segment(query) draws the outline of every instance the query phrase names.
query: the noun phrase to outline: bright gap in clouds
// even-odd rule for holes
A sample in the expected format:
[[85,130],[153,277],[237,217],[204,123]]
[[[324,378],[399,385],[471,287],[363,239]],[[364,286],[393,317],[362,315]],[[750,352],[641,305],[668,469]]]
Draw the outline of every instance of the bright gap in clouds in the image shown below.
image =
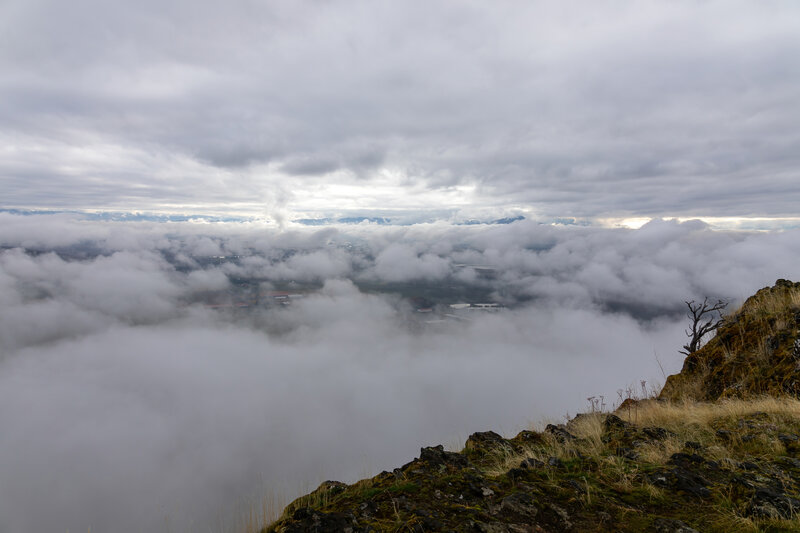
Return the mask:
[[[362,225],[278,230],[254,223],[94,222],[70,215],[24,216],[0,213],[0,475],[0,531],[97,530],[136,531],[225,529],[238,506],[266,490],[293,496],[329,478],[351,481],[410,460],[424,444],[460,445],[471,432],[493,429],[509,435],[533,423],[585,409],[587,396],[603,396],[608,407],[618,400],[617,389],[662,382],[659,361],[668,373],[680,369],[684,299],[706,296],[740,299],[779,277],[796,277],[800,248],[797,232],[717,232],[698,222],[652,221],[637,229],[542,225],[526,220],[507,225],[457,226],[443,223],[401,226]],[[449,304],[495,302],[504,308],[495,312],[451,308]]]
[[[686,222],[694,220],[698,220],[706,224],[711,228],[721,230],[762,231],[798,229],[800,225],[800,217],[721,217],[698,216],[694,217],[677,217],[667,220],[676,220],[680,222]],[[598,225],[608,227],[622,227],[632,229],[638,229],[655,219],[648,217],[631,217],[627,218],[602,218],[595,221]]]

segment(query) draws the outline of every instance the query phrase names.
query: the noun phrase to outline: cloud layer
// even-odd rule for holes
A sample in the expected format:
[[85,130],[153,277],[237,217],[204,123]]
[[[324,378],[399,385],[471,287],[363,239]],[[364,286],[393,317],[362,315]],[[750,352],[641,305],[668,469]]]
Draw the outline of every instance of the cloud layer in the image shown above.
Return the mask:
[[[506,226],[419,225],[405,228],[366,226],[282,231],[247,224],[97,223],[61,215],[28,217],[0,214],[0,433],[0,531],[84,530],[149,531],[227,530],[239,506],[269,490],[292,496],[330,477],[350,481],[410,460],[422,445],[443,443],[458,447],[472,431],[492,429],[510,434],[529,424],[586,408],[586,396],[603,395],[610,406],[621,388],[664,380],[657,365],[672,373],[682,364],[677,351],[683,340],[683,299],[706,296],[740,298],[780,277],[796,276],[800,247],[796,232],[772,233],[715,232],[700,223],[653,222],[637,230],[542,226],[523,221]],[[426,323],[395,290],[413,285],[423,292],[435,286],[471,291],[508,304],[505,312],[471,316],[472,320]],[[205,308],[201,295],[234,293],[245,278],[266,289],[291,285],[306,287],[306,296],[284,306],[240,312]]]
[[595,217],[624,216],[795,216],[799,199],[797,109],[794,104],[800,80],[800,13],[795,2],[772,2],[769,8],[739,1],[626,4],[593,1],[563,6],[542,2],[413,2],[387,6],[358,0],[330,4],[309,0],[282,6],[234,0],[222,7],[210,2],[141,2],[128,6],[90,0],[74,3],[11,0],[0,6],[0,116],[1,174],[0,197],[7,206],[221,212],[233,211],[281,217],[284,212],[327,214],[373,210],[447,210],[459,212],[522,210],[530,215]]

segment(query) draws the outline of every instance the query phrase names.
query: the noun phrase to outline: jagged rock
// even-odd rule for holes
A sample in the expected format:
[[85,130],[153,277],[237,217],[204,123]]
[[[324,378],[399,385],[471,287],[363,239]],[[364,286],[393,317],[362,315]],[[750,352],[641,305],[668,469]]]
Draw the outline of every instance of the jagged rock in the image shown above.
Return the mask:
[[699,533],[698,531],[682,521],[673,519],[657,518],[653,524],[654,533]]
[[551,424],[548,424],[545,429],[545,433],[553,435],[558,441],[563,442],[577,439],[577,437],[568,432],[565,428]]
[[504,516],[517,520],[531,520],[537,515],[538,511],[535,500],[530,495],[523,492],[517,492],[503,499],[500,506],[500,513]]
[[711,493],[707,486],[710,483],[700,475],[677,466],[672,472],[675,477],[675,481],[674,485],[677,489],[698,497],[709,497]]
[[635,460],[638,458],[638,454],[631,448],[622,446],[616,448],[615,453],[618,456],[626,458],[626,459]]
[[467,482],[466,487],[468,490],[468,496],[475,498],[484,498],[493,495],[494,491],[489,486],[490,484],[483,477],[470,473],[464,474],[464,480]]
[[520,468],[530,468],[532,469],[544,467],[545,463],[541,461],[530,457],[523,460],[520,464]]
[[360,515],[366,518],[372,517],[378,510],[378,508],[375,502],[371,500],[366,501],[361,503],[359,507]]
[[528,430],[523,430],[515,437],[511,440],[526,444],[531,444],[538,443],[542,442],[543,438],[541,434],[537,432]]
[[651,474],[649,477],[650,482],[655,485],[664,488],[681,491],[685,493],[696,497],[705,498],[710,496],[711,492],[708,488],[709,482],[702,476],[680,466],[678,466],[670,470],[659,473]]
[[699,464],[705,462],[705,459],[701,456],[697,454],[675,453],[672,454],[668,463],[686,467],[685,466],[689,463],[695,463]]
[[739,464],[739,468],[749,471],[756,471],[760,470],[760,467],[755,463],[748,461],[744,461]]
[[470,435],[465,444],[465,449],[470,450],[491,451],[493,450],[510,448],[508,441],[498,434],[492,431],[485,432],[477,432]]
[[300,508],[295,511],[292,516],[293,522],[280,530],[283,533],[327,533],[335,531],[345,533],[366,533],[366,529],[358,527],[355,522],[355,518],[352,513],[327,513],[320,511],[307,508]]
[[439,445],[434,447],[427,447],[421,448],[420,455],[420,460],[433,466],[444,465],[448,465],[457,468],[466,468],[470,466],[469,460],[462,454],[444,451],[443,446]]
[[800,509],[800,500],[791,497],[777,490],[766,487],[758,487],[755,492],[748,508],[748,514],[759,517],[768,518],[779,518],[788,519],[796,517]]
[[349,486],[343,482],[328,480],[321,483],[317,490],[318,491],[327,491],[330,495],[334,495],[343,491]]
[[732,432],[728,430],[723,429],[719,429],[715,433],[717,437],[725,441],[730,441],[732,437]]
[[548,503],[547,506],[550,510],[554,512],[559,519],[564,530],[571,529],[573,525],[571,521],[571,517],[565,509],[554,503]]
[[645,427],[641,430],[645,435],[652,439],[659,440],[663,440],[670,436],[675,436],[672,432],[660,427],[654,427]]
[[604,427],[606,431],[620,430],[624,430],[630,428],[631,424],[623,420],[617,416],[613,414],[608,414],[604,421]]

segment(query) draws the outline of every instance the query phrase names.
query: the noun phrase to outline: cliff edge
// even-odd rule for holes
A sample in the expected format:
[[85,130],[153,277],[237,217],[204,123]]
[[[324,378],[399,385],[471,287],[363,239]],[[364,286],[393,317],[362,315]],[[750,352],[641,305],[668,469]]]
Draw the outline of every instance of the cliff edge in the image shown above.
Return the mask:
[[686,359],[682,372],[669,378],[659,398],[627,403],[617,413],[582,413],[564,425],[549,425],[542,431],[524,431],[509,440],[489,431],[471,435],[461,452],[448,452],[440,446],[422,448],[419,457],[403,466],[351,485],[328,480],[313,492],[290,503],[279,520],[264,529],[264,533],[316,532],[443,531],[502,533],[579,531],[584,532],[615,531],[673,533],[751,531],[800,531],[800,403],[798,393],[800,346],[800,284],[779,279],[775,286],[760,290],[726,319],[714,338]]

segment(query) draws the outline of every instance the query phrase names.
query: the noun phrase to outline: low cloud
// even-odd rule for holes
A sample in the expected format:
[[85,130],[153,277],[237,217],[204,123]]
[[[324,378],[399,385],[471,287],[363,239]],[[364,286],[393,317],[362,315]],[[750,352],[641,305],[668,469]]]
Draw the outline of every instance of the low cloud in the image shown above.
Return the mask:
[[375,260],[374,274],[377,279],[388,281],[407,281],[420,279],[433,280],[441,280],[450,273],[449,261],[437,255],[429,253],[418,253],[410,244],[392,243],[379,252]]
[[[5,217],[15,232],[0,232],[0,421],[0,531],[99,530],[229,530],[239,506],[269,489],[291,497],[330,477],[350,481],[410,460],[422,445],[443,443],[457,448],[471,432],[491,429],[511,435],[531,423],[587,408],[586,396],[603,396],[608,407],[620,399],[616,391],[644,381],[653,386],[680,367],[684,325],[683,300],[706,295],[739,299],[780,277],[793,277],[800,255],[797,233],[716,232],[697,222],[654,221],[638,230],[542,226],[524,221],[505,226],[418,225],[404,228],[368,226],[286,232],[238,224],[91,223],[58,217]],[[478,294],[507,303],[507,310],[443,322],[414,311],[407,295],[393,292],[399,284],[427,293],[446,289],[456,296]],[[233,301],[251,294],[240,283],[251,278],[258,291],[303,281],[302,296],[290,304],[242,310],[206,307],[204,299],[225,295]]]

